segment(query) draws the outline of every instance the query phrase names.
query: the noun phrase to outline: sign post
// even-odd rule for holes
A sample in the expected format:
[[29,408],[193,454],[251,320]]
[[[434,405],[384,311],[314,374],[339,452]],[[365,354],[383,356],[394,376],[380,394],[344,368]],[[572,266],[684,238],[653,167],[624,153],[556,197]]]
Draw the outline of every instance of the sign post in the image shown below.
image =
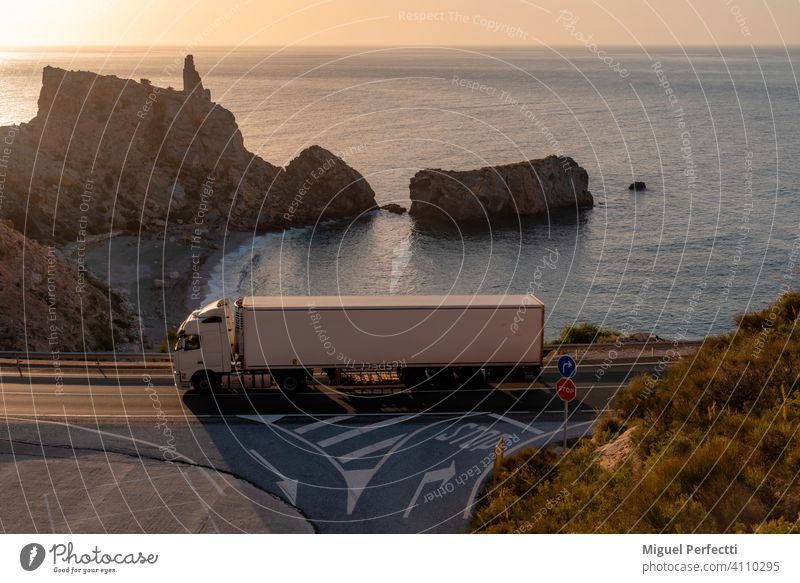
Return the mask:
[[568,403],[576,397],[576,385],[571,379],[577,371],[577,366],[573,358],[567,354],[559,358],[558,363],[558,368],[563,377],[556,382],[556,390],[558,395],[564,403],[564,425],[563,434],[564,450],[566,451],[567,445]]

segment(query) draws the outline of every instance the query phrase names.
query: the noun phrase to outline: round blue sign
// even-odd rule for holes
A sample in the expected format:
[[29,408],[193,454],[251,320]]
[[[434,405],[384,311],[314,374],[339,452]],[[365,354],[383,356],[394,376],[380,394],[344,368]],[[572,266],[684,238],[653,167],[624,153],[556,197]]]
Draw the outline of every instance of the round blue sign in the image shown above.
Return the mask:
[[567,378],[571,378],[576,374],[577,370],[577,366],[575,361],[570,355],[564,355],[559,358],[557,366],[559,371],[563,377]]

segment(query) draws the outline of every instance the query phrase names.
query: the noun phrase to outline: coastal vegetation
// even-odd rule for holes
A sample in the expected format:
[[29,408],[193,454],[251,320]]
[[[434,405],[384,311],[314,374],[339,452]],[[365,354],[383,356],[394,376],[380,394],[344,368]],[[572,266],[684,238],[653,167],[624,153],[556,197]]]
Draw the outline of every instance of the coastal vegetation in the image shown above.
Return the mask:
[[569,324],[563,327],[557,339],[552,343],[569,344],[587,344],[595,342],[611,342],[616,338],[621,336],[621,332],[608,328],[603,328],[595,324],[584,322],[583,323]]
[[171,347],[174,345],[178,338],[178,334],[177,329],[173,327],[169,327],[166,331],[164,337],[159,344],[157,348],[157,352],[162,353],[166,353],[170,352]]
[[473,528],[480,532],[556,533],[629,532],[787,533],[800,531],[800,436],[800,393],[797,389],[800,372],[800,293],[787,293],[765,310],[738,317],[736,331],[708,339],[696,355],[671,362],[660,376],[640,376],[617,395],[614,412],[600,417],[592,438],[583,439],[562,456],[551,450],[530,449],[508,459],[486,488],[474,518]]

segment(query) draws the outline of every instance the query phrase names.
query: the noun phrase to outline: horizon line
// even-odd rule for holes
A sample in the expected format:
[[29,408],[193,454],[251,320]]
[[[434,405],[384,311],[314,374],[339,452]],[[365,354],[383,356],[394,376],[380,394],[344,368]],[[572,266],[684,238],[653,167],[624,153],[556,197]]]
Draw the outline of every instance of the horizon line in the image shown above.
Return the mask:
[[[585,48],[581,43],[570,44],[542,44],[532,45],[510,44],[398,44],[318,44],[288,45],[250,44],[239,45],[225,44],[210,44],[191,46],[176,44],[148,45],[144,44],[119,44],[115,45],[103,44],[28,45],[0,45],[0,52],[11,52],[29,50],[84,49],[88,50],[111,49],[176,49],[180,50],[227,49],[320,49],[375,48],[379,49],[410,48],[484,48],[507,49],[539,49],[556,48],[560,49]],[[759,48],[792,49],[800,48],[800,44],[698,44],[688,43],[686,44],[607,44],[602,46],[609,48],[644,48],[648,49],[659,48],[679,49],[700,48],[752,49]]]

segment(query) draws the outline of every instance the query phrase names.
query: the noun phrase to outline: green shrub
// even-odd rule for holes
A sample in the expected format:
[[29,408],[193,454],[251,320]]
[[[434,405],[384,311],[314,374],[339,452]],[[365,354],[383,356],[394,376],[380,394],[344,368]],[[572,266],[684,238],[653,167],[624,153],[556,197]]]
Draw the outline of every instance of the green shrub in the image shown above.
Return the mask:
[[[639,377],[617,393],[614,414],[606,414],[597,421],[594,439],[585,439],[563,456],[533,448],[509,460],[489,484],[477,507],[472,527],[481,532],[672,532],[709,532],[784,533],[800,531],[800,433],[796,432],[800,419],[800,331],[797,326],[800,315],[800,293],[782,295],[770,308],[737,318],[737,331],[708,340],[693,357],[674,359],[659,375]],[[635,427],[630,451],[619,466],[609,469],[600,468],[598,446],[616,440],[626,428]],[[602,331],[595,326],[585,324],[563,330],[561,342],[596,341]]]
[[169,352],[174,345],[178,338],[177,330],[173,328],[169,328],[166,332],[165,336],[160,343],[157,349],[158,353],[165,353]]
[[603,328],[591,323],[584,322],[579,324],[567,325],[562,329],[556,343],[571,344],[586,344],[596,342],[612,341],[622,333],[612,329]]

